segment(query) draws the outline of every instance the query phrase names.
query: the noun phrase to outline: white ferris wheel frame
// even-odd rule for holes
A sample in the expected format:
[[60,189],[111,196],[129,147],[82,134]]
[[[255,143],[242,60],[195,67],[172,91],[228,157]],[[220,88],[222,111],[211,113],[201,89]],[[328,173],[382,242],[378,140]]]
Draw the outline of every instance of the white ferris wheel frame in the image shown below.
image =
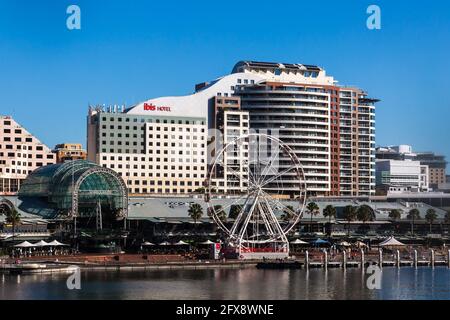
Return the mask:
[[[205,193],[205,201],[208,205],[208,209],[211,213],[212,218],[219,227],[228,237],[230,242],[235,243],[241,247],[245,244],[263,244],[280,242],[288,246],[287,234],[294,228],[302,217],[305,209],[307,192],[305,174],[302,166],[294,151],[280,139],[266,134],[256,133],[250,133],[250,134],[238,137],[223,147],[216,155],[208,176],[207,187]],[[237,145],[240,140],[249,139],[249,142],[251,137],[264,138],[278,144],[280,152],[282,150],[289,156],[292,166],[274,176],[281,177],[290,171],[294,170],[299,179],[299,187],[298,208],[293,211],[271,195],[261,189],[265,186],[274,181],[273,177],[265,181],[256,181],[262,185],[256,185],[254,181],[251,184],[250,161],[248,164],[248,183],[246,193],[231,204],[226,207],[231,209],[232,206],[237,204],[245,199],[241,209],[231,228],[227,227],[218,216],[214,206],[211,202],[214,193],[212,189],[216,187],[212,183],[215,178],[215,169],[218,165],[227,166],[223,163],[219,163],[219,160],[230,146]],[[269,239],[251,241],[253,240],[244,239],[244,234],[254,213],[256,208],[270,234]],[[290,211],[294,218],[283,228],[275,215],[273,208]],[[249,212],[245,213],[245,209],[250,199],[255,193],[255,187],[257,193]],[[275,158],[272,156],[268,164],[270,168]],[[245,219],[241,227],[240,224],[245,215]],[[264,170],[265,178],[269,172]]]

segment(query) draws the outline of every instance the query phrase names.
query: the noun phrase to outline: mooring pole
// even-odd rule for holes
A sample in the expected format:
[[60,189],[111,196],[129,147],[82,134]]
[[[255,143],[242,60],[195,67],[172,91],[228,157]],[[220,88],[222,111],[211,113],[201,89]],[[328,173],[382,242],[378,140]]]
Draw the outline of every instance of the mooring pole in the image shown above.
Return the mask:
[[398,249],[396,252],[396,258],[397,268],[400,268],[400,252]]
[[307,250],[305,253],[305,265],[308,270],[309,267],[309,253]]
[[343,268],[345,269],[347,266],[347,253],[345,249],[343,252]]
[[328,254],[326,250],[326,249],[323,250],[324,256],[324,265],[325,269],[327,269],[328,263]]
[[448,268],[450,268],[450,250],[448,250],[447,257]]
[[435,263],[435,252],[432,248],[431,253],[431,265],[434,269]]
[[414,267],[417,268],[418,266],[418,254],[417,250],[414,250]]
[[363,249],[361,249],[361,269],[364,270],[365,266],[365,254]]
[[378,258],[379,262],[378,260],[379,264],[379,267],[382,268],[383,266],[383,252],[381,248],[379,250],[379,258],[378,256],[379,260]]

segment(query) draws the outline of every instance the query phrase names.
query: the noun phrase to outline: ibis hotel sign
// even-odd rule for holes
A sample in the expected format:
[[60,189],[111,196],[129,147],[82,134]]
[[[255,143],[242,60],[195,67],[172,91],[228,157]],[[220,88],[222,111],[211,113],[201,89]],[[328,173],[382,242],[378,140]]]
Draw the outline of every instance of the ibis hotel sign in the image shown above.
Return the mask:
[[171,112],[171,107],[167,106],[157,106],[151,103],[144,103],[144,111],[158,111],[167,112]]

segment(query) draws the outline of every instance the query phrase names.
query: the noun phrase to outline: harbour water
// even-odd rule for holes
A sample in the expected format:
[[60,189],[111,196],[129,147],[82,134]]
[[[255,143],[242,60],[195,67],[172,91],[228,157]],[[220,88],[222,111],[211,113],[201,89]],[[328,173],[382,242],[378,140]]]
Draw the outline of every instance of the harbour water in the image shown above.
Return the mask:
[[198,299],[203,300],[218,299],[303,300],[307,299],[346,300],[358,299],[391,300],[415,299],[450,300],[450,269],[443,267],[432,268],[426,267],[416,269],[405,267],[400,269],[394,268],[384,268],[382,273],[381,289],[368,289],[366,283],[369,276],[358,269],[341,270],[343,269],[279,270],[259,270],[252,268],[240,269],[188,270],[157,270],[138,272],[81,272],[81,290],[69,290],[66,285],[68,274],[48,275],[0,275],[0,300],[33,299],[83,299],[87,300],[96,299]]

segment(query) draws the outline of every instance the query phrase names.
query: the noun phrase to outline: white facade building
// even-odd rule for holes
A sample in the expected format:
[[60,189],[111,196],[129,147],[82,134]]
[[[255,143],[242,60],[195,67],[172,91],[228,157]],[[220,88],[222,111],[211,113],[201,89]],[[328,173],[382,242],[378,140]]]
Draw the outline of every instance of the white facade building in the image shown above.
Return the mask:
[[13,194],[17,193],[22,181],[26,178],[28,174],[40,167],[56,163],[56,155],[52,153],[51,149],[46,146],[19,124],[11,117],[7,116],[0,116],[0,194]]
[[421,165],[420,161],[404,160],[376,160],[377,174],[377,185],[381,187],[383,186],[389,193],[416,192],[425,192],[429,191],[429,169],[427,165]]

